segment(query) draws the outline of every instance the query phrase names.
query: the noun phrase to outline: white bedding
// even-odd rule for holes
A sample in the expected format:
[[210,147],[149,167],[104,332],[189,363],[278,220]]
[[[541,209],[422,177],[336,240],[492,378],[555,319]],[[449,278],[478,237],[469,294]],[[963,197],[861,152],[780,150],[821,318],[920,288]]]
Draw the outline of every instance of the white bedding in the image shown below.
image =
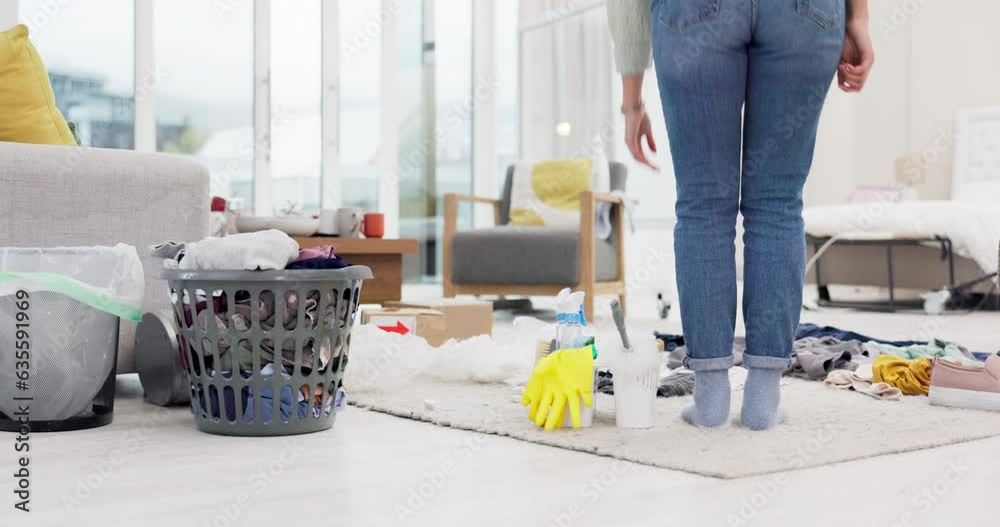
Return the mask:
[[805,229],[808,234],[819,237],[838,235],[845,237],[859,237],[876,234],[897,238],[917,238],[937,235],[949,238],[957,255],[974,260],[987,274],[998,270],[998,245],[1000,241],[1000,205],[990,205],[942,200],[938,201],[927,200],[890,203],[875,202],[817,206],[809,207],[804,210]]

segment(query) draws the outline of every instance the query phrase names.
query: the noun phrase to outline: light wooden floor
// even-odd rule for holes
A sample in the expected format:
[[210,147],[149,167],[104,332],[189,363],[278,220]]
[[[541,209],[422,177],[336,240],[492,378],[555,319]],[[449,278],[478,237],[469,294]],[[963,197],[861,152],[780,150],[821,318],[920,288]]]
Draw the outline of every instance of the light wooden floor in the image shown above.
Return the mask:
[[[32,436],[32,514],[25,515],[12,509],[13,436],[1,446],[0,473],[3,477],[0,526],[34,525],[241,526],[453,526],[616,526],[687,525],[697,527],[741,525],[900,526],[996,526],[996,474],[1000,472],[1000,438],[756,478],[726,481],[618,462],[613,460],[497,437],[447,429],[350,408],[340,415],[333,431],[291,438],[251,439],[217,437],[196,432],[187,409],[166,410],[143,403],[133,378],[119,377],[120,396],[113,426],[82,432]],[[808,313],[805,318],[899,338],[928,322],[923,315],[876,315],[841,312]],[[1000,347],[998,315],[978,314],[948,319],[945,332],[974,346]],[[633,314],[636,326],[678,331],[675,320],[662,323],[640,313]],[[671,448],[671,437],[663,437],[663,449]]]

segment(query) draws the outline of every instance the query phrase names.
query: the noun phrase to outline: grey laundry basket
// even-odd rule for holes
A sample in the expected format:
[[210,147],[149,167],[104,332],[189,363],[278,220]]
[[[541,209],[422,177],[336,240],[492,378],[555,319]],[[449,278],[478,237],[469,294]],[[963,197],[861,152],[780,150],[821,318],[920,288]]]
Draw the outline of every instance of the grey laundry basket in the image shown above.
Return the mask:
[[[168,280],[175,319],[180,360],[189,375],[192,409],[199,430],[216,434],[242,436],[274,436],[315,432],[333,427],[335,415],[330,404],[341,384],[350,344],[350,332],[356,315],[363,280],[373,277],[370,269],[362,265],[333,270],[229,271],[199,271],[165,270],[161,276]],[[322,397],[320,405],[313,402],[320,393]]]

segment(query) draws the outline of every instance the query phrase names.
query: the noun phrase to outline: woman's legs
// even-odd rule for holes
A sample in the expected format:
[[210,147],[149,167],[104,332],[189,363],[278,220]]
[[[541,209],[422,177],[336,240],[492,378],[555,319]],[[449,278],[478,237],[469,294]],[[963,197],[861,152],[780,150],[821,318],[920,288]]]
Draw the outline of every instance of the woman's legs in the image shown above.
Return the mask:
[[730,396],[727,370],[731,367],[736,298],[734,243],[737,211],[742,211],[746,228],[744,310],[748,344],[745,361],[750,370],[744,397],[743,424],[759,430],[777,423],[780,374],[787,366],[800,309],[805,250],[801,214],[801,192],[810,167],[819,113],[840,55],[844,30],[843,0],[803,0],[775,2],[699,0],[672,1],[654,0],[652,7],[654,57],[674,165],[677,188],[675,254],[683,327],[688,346],[687,366],[696,372],[695,406],[685,411],[684,418],[695,425],[720,426],[728,419]]
[[696,372],[695,406],[685,411],[684,418],[693,425],[718,426],[727,422],[730,408],[730,389],[727,370],[733,365],[732,348],[736,314],[735,227],[739,204],[741,124],[747,77],[747,44],[750,33],[750,0],[727,1],[721,5],[715,0],[686,0],[682,2],[657,1],[653,3],[653,45],[657,76],[669,137],[677,188],[675,243],[675,256],[682,321],[688,352],[685,364]]
[[747,348],[744,360],[750,371],[745,390],[742,417],[743,424],[754,429],[769,428],[782,419],[778,406],[781,371],[787,368],[801,308],[805,258],[805,245],[802,216],[802,190],[811,165],[819,116],[842,50],[844,30],[843,0],[801,0],[797,2],[761,2],[749,51],[747,74],[747,97],[744,114],[743,167],[740,209],[745,227],[743,312],[746,328]]

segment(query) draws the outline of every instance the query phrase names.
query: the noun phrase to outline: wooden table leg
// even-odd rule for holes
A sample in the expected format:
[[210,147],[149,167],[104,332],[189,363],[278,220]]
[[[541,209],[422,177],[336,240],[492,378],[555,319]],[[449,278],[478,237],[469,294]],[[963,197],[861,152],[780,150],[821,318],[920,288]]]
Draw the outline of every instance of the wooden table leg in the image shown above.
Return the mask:
[[402,254],[348,254],[341,256],[347,261],[353,264],[367,266],[373,271],[374,279],[365,281],[361,291],[360,303],[382,303],[393,300],[401,300],[402,276]]

